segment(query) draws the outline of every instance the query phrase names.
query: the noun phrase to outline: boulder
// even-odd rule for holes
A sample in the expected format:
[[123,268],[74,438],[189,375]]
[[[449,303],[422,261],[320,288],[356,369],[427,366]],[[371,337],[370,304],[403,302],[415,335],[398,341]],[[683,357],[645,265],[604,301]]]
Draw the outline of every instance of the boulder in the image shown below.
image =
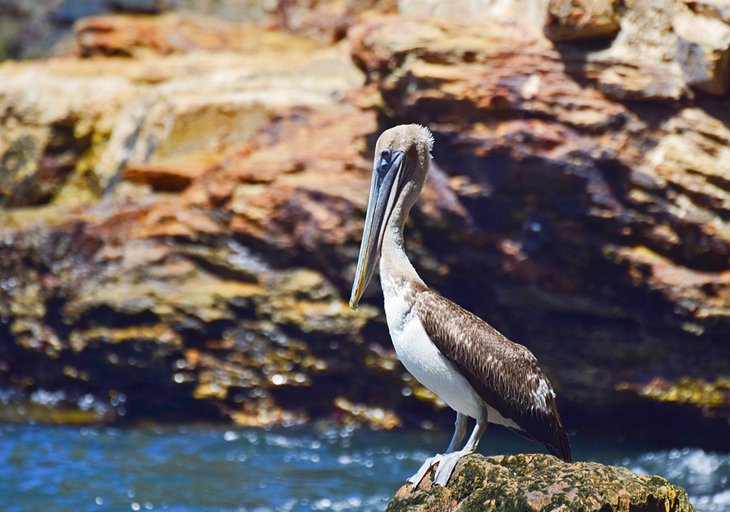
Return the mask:
[[553,456],[536,454],[487,457],[475,453],[463,458],[457,465],[448,485],[444,487],[431,485],[431,476],[427,476],[415,490],[410,484],[403,485],[387,508],[386,512],[452,512],[474,510],[488,510],[496,512],[517,510],[539,512],[581,510],[587,512],[631,511],[642,512],[691,512],[695,510],[689,501],[686,491],[657,476],[640,476],[624,468],[589,462],[565,463]]

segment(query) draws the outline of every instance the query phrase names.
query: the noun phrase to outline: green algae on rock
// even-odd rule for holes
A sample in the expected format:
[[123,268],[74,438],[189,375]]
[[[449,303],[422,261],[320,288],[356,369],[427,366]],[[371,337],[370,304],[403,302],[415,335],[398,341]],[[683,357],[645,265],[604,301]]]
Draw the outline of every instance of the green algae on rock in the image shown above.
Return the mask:
[[658,476],[641,476],[626,469],[592,462],[565,463],[553,456],[542,454],[528,454],[488,457],[475,454],[463,458],[457,466],[449,483],[445,488],[431,485],[431,476],[427,476],[416,489],[411,490],[411,483],[401,487],[387,508],[387,512],[473,512],[482,511],[503,512],[532,511],[536,512],[580,510],[586,512],[617,512],[621,511],[644,512],[694,512],[685,490]]

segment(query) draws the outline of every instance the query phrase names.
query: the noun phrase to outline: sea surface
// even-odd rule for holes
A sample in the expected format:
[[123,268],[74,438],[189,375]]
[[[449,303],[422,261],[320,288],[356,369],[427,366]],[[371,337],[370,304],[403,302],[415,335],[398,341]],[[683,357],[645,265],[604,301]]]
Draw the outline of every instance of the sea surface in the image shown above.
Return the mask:
[[[120,427],[59,427],[28,425],[0,425],[0,510],[7,512],[44,510],[57,512],[166,510],[171,511],[382,511],[401,483],[417,469],[425,458],[448,445],[449,433],[385,432],[321,426],[268,430],[236,429],[207,425]],[[642,474],[659,474],[686,488],[699,511],[710,512],[730,511],[730,454],[691,449],[648,451],[615,441],[577,436],[573,441],[575,458],[625,466]],[[481,450],[484,454],[531,452],[539,448],[510,433],[494,428],[483,438]]]

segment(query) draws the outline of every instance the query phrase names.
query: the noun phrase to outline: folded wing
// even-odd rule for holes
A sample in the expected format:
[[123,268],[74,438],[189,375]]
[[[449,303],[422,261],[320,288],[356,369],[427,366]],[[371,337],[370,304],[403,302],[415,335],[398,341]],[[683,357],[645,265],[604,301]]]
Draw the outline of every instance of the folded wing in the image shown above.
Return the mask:
[[414,308],[427,334],[442,354],[454,364],[486,404],[495,409],[505,418],[513,421],[525,436],[543,443],[555,454],[569,462],[572,458],[570,444],[556,405],[554,391],[538,364],[537,359],[526,347],[512,342],[484,321],[426,287],[416,297]]

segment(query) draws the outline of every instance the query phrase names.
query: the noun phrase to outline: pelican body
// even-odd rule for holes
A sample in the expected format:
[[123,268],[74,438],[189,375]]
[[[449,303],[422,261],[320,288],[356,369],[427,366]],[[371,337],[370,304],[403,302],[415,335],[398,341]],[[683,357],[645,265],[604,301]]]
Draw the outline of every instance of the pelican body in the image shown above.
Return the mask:
[[[430,165],[433,137],[427,128],[413,124],[394,127],[382,133],[376,145],[369,201],[350,305],[355,309],[378,264],[388,327],[398,359],[414,377],[456,411],[455,431],[446,452],[429,458],[409,481],[416,486],[436,464],[435,484],[446,485],[457,462],[464,455],[474,452],[489,422],[503,425],[545,445],[564,460],[571,461],[570,445],[556,406],[553,388],[539,366],[535,357],[526,347],[512,342],[484,321],[427,287],[410,262],[405,251],[403,232],[408,213],[419,196]],[[458,451],[467,429],[467,417],[477,420],[473,432],[462,449]]]

